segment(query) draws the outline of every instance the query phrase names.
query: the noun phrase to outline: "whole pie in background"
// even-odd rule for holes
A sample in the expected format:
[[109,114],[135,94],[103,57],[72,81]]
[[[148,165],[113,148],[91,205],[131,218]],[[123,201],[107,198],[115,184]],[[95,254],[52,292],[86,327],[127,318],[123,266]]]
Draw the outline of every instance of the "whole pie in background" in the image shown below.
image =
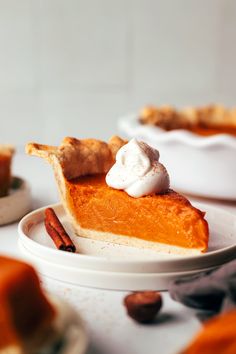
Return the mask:
[[148,124],[156,126],[168,131],[178,129],[185,129],[197,134],[204,136],[219,134],[230,134],[236,136],[236,108],[228,109],[221,105],[212,105],[201,107],[188,107],[178,110],[171,106],[168,105],[164,106],[148,106],[144,108],[139,115],[139,119],[142,124]]

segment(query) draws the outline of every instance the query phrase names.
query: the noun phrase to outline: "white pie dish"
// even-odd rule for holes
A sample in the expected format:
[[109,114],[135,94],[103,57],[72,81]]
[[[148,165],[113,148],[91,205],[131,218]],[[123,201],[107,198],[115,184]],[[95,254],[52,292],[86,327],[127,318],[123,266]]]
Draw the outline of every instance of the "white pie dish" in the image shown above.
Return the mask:
[[205,137],[194,134],[186,130],[178,130],[166,131],[160,128],[154,126],[141,124],[138,119],[138,114],[130,114],[119,119],[118,124],[119,130],[129,138],[136,138],[144,141],[160,151],[160,159],[166,167],[170,175],[171,185],[173,188],[186,193],[207,197],[229,200],[236,200],[236,137],[224,134]]

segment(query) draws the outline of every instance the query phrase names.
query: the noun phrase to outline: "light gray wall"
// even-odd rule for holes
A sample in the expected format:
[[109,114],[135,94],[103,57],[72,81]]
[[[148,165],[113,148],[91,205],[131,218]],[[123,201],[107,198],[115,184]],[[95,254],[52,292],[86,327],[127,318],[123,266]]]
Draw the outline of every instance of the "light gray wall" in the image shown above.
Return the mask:
[[230,105],[236,105],[235,95],[236,89],[236,1],[228,0],[0,0],[0,142],[10,142],[21,145],[30,140],[48,143],[57,143],[66,135],[81,137],[96,137],[105,139],[116,132],[116,121],[119,116],[137,109],[147,103],[171,103],[176,105],[199,104],[218,101]]

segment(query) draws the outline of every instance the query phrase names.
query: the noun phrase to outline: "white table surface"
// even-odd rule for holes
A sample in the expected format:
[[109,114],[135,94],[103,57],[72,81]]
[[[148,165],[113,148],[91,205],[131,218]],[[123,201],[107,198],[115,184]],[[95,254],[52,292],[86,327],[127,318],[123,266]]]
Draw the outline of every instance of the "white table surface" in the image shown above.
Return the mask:
[[[132,321],[126,314],[125,309],[122,303],[126,292],[104,290],[80,287],[43,277],[42,280],[44,285],[47,290],[63,298],[73,305],[75,309],[79,311],[85,320],[90,338],[90,345],[86,354],[142,354],[146,353],[153,354],[159,353],[166,354],[176,354],[190,341],[193,336],[201,327],[194,311],[183,306],[173,301],[167,292],[163,292],[164,305],[160,314],[154,324],[150,325],[140,325]],[[58,196],[52,171],[49,165],[37,158],[27,156],[23,153],[19,153],[14,157],[13,173],[24,178],[30,183],[32,190],[32,208],[35,209],[39,207],[58,202]],[[17,246],[17,223],[0,227],[0,253],[17,257],[22,257]],[[236,213],[236,202],[225,202],[201,200],[202,203],[214,205],[228,211]],[[200,200],[192,197],[192,201]]]

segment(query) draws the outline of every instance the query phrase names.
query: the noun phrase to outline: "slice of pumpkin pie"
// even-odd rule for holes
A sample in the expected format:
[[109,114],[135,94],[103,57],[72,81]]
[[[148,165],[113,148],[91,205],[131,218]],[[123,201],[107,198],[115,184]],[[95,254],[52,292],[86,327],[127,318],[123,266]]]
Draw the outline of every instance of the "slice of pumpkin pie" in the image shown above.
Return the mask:
[[26,354],[40,352],[40,348],[54,336],[53,322],[56,316],[56,311],[46,297],[41,288],[39,279],[34,269],[29,265],[20,261],[6,257],[0,256],[0,327],[1,331],[0,338],[0,354]]
[[28,154],[38,156],[47,160],[53,167],[63,205],[73,224],[76,232],[79,236],[131,246],[142,248],[149,248],[157,251],[178,254],[196,254],[206,251],[208,244],[208,225],[203,212],[193,207],[187,199],[169,188],[169,177],[165,168],[159,161],[159,152],[143,142],[133,139],[128,143],[118,137],[112,137],[107,143],[94,139],[79,140],[74,138],[65,138],[59,147],[30,143],[25,147]]

